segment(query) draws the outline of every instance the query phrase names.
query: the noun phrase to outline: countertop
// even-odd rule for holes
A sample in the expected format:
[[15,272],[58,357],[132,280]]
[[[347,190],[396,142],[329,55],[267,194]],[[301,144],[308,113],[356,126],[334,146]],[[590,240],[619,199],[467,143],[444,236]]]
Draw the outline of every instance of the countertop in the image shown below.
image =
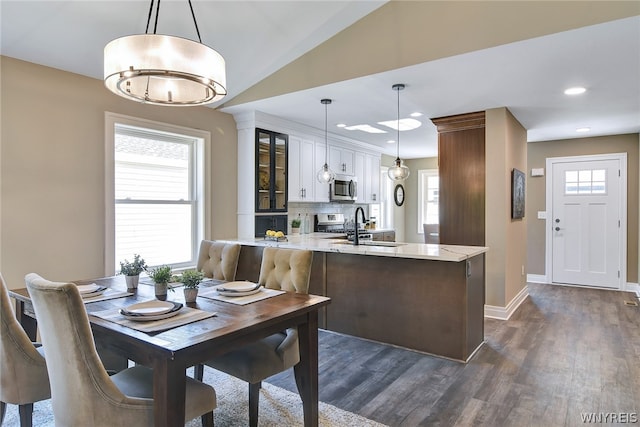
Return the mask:
[[338,238],[333,233],[312,233],[308,234],[287,236],[285,240],[278,241],[266,240],[262,238],[229,240],[225,241],[235,242],[249,246],[270,246],[295,249],[304,249],[321,252],[331,252],[377,256],[459,262],[488,251],[489,247],[473,246],[445,245],[414,243],[371,241],[356,246],[344,239]]

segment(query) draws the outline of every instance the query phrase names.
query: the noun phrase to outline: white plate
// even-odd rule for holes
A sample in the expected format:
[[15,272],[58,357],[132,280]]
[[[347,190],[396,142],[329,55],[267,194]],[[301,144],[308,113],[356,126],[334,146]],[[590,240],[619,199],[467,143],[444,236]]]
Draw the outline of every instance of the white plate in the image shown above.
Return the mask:
[[256,289],[257,283],[246,281],[235,281],[231,282],[225,283],[218,287],[218,289],[231,292],[247,292],[252,291]]
[[258,293],[262,288],[263,287],[259,287],[259,288],[248,291],[242,292],[237,291],[227,292],[221,290],[217,290],[218,294],[223,296],[232,297],[238,297],[252,295]]
[[180,313],[180,309],[175,311],[170,311],[170,312],[158,315],[129,316],[122,314],[126,319],[134,321],[138,321],[142,322],[147,321],[160,320],[172,317]]
[[164,314],[174,309],[174,304],[170,302],[157,300],[151,300],[145,302],[134,304],[124,308],[128,312],[146,316],[155,316]]
[[83,285],[76,285],[81,295],[93,293],[101,289],[101,286],[100,286],[95,283],[89,283],[91,284]]
[[99,289],[93,292],[89,293],[85,293],[81,294],[81,296],[83,299],[87,299],[97,297],[103,294],[108,288],[106,287],[100,287]]

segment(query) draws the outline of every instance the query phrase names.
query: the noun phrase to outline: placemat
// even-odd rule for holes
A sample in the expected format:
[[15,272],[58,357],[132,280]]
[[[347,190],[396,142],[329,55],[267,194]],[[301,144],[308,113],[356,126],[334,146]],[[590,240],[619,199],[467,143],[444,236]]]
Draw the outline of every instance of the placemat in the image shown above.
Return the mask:
[[104,293],[98,296],[90,298],[83,298],[83,302],[84,304],[101,301],[118,298],[133,295],[133,293],[126,291],[122,291],[114,289],[107,289]]
[[239,305],[244,305],[276,296],[285,293],[285,291],[273,289],[261,288],[260,292],[250,295],[238,297],[228,297],[217,294],[216,287],[210,287],[212,288],[200,289],[197,297],[200,297],[227,302]]
[[165,319],[160,320],[143,322],[133,321],[128,319],[119,313],[119,308],[100,311],[91,313],[91,315],[146,333],[157,332],[170,329],[190,323],[208,318],[216,315],[216,312],[209,312],[189,307],[183,306],[179,313],[175,316]]

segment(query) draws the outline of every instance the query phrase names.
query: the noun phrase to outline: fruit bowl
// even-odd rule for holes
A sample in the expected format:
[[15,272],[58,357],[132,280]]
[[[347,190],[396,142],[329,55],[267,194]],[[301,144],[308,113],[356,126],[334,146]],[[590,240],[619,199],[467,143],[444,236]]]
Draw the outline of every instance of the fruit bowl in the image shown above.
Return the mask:
[[287,238],[285,234],[281,231],[267,230],[265,234],[265,240],[278,242],[281,241],[287,241]]

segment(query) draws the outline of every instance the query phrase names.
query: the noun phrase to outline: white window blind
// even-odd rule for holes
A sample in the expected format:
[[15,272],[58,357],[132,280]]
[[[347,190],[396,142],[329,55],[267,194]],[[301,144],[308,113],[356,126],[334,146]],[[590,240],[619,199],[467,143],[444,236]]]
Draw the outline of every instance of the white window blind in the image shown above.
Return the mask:
[[140,254],[150,266],[168,264],[175,268],[195,265],[198,245],[201,239],[202,205],[198,199],[199,191],[199,171],[197,158],[199,138],[134,127],[126,125],[116,124],[114,141],[115,253],[116,271],[119,271],[119,261],[133,258],[133,254]]

